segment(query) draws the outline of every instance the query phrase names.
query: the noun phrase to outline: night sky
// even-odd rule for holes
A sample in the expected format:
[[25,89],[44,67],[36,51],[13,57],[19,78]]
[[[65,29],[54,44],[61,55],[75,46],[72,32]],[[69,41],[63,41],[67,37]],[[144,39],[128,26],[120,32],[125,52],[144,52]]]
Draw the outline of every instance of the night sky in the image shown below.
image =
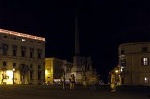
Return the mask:
[[74,55],[74,18],[77,13],[78,15],[79,22],[80,44],[80,48],[81,56],[91,56],[93,62],[93,66],[96,68],[102,79],[106,81],[108,73],[112,68],[118,64],[118,46],[123,43],[132,42],[150,41],[150,1],[148,0],[104,0],[44,0],[13,0],[0,0],[0,28],[29,34],[44,37],[46,38],[46,57],[56,57],[62,59],[66,59],[71,62]]

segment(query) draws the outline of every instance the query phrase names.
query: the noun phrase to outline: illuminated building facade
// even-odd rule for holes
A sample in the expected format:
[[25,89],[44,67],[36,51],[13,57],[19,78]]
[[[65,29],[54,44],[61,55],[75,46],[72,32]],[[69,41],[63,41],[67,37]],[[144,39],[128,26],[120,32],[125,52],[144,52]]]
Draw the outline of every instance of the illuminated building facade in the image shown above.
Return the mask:
[[45,58],[45,83],[47,84],[51,84],[60,83],[60,81],[63,75],[64,77],[65,75],[65,80],[68,81],[71,73],[71,69],[73,65],[72,63],[65,61],[67,60],[63,60],[56,58]]
[[129,43],[121,44],[119,47],[119,60],[120,66],[124,68],[122,74],[123,81],[122,82],[126,85],[150,85],[150,42],[135,42],[133,43]]
[[39,37],[22,33],[12,31],[1,29],[0,30],[0,71],[0,84],[41,84],[44,82],[45,78],[45,74],[44,70],[45,70],[44,62],[45,56],[45,38],[41,37]]

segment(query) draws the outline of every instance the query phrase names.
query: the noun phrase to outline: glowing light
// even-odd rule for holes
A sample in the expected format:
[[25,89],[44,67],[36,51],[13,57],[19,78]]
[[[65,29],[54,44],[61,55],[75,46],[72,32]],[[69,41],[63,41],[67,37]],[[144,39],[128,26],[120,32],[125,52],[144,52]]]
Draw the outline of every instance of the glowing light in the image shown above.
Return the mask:
[[37,40],[44,41],[45,41],[45,38],[31,35],[17,32],[7,30],[3,29],[0,29],[0,33],[3,33],[17,36],[22,37],[24,37]]
[[49,74],[47,69],[46,71],[45,69],[45,74]]
[[13,71],[11,70],[7,70],[6,73],[7,77],[8,75],[6,82],[8,84],[13,84]]
[[146,81],[149,79],[146,77],[143,79]]
[[24,39],[22,39],[22,41],[27,41]]
[[115,70],[115,73],[118,73],[119,71],[120,70]]
[[123,71],[124,67],[122,65],[121,68],[121,73]]
[[61,82],[61,79],[54,79],[54,82],[58,84],[62,83]]
[[15,71],[14,67],[13,70],[14,71]]

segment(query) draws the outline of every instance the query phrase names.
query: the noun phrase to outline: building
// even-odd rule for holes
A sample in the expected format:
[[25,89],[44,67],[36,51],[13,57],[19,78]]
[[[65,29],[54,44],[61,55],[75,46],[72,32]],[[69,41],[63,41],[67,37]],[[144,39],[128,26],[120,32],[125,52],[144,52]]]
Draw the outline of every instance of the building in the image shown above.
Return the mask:
[[68,62],[65,60],[60,59],[56,58],[45,58],[45,83],[47,84],[51,84],[60,83],[62,79],[61,80],[62,76],[65,76],[65,80],[68,81],[71,73],[71,69],[73,65],[71,64],[73,63]]
[[135,42],[133,43],[129,43],[121,44],[119,47],[119,63],[122,68],[121,67],[122,73],[122,80],[123,84],[128,85],[150,85],[150,42]]
[[44,73],[45,68],[44,64],[45,52],[45,38],[31,35],[17,32],[1,29],[0,30],[0,71],[0,84],[42,84],[44,81],[45,71]]

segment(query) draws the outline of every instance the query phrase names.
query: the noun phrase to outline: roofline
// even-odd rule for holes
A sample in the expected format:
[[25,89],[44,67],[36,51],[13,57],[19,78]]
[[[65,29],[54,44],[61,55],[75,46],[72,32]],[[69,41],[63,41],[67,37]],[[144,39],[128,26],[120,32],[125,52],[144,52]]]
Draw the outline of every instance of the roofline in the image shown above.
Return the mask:
[[119,47],[122,46],[130,45],[141,44],[150,44],[150,42],[131,42],[129,43],[124,43],[119,45]]
[[22,37],[33,39],[43,41],[45,41],[45,38],[31,35],[23,33],[21,33],[13,31],[2,29],[0,29],[0,33],[5,33],[6,34],[13,35],[17,36]]

